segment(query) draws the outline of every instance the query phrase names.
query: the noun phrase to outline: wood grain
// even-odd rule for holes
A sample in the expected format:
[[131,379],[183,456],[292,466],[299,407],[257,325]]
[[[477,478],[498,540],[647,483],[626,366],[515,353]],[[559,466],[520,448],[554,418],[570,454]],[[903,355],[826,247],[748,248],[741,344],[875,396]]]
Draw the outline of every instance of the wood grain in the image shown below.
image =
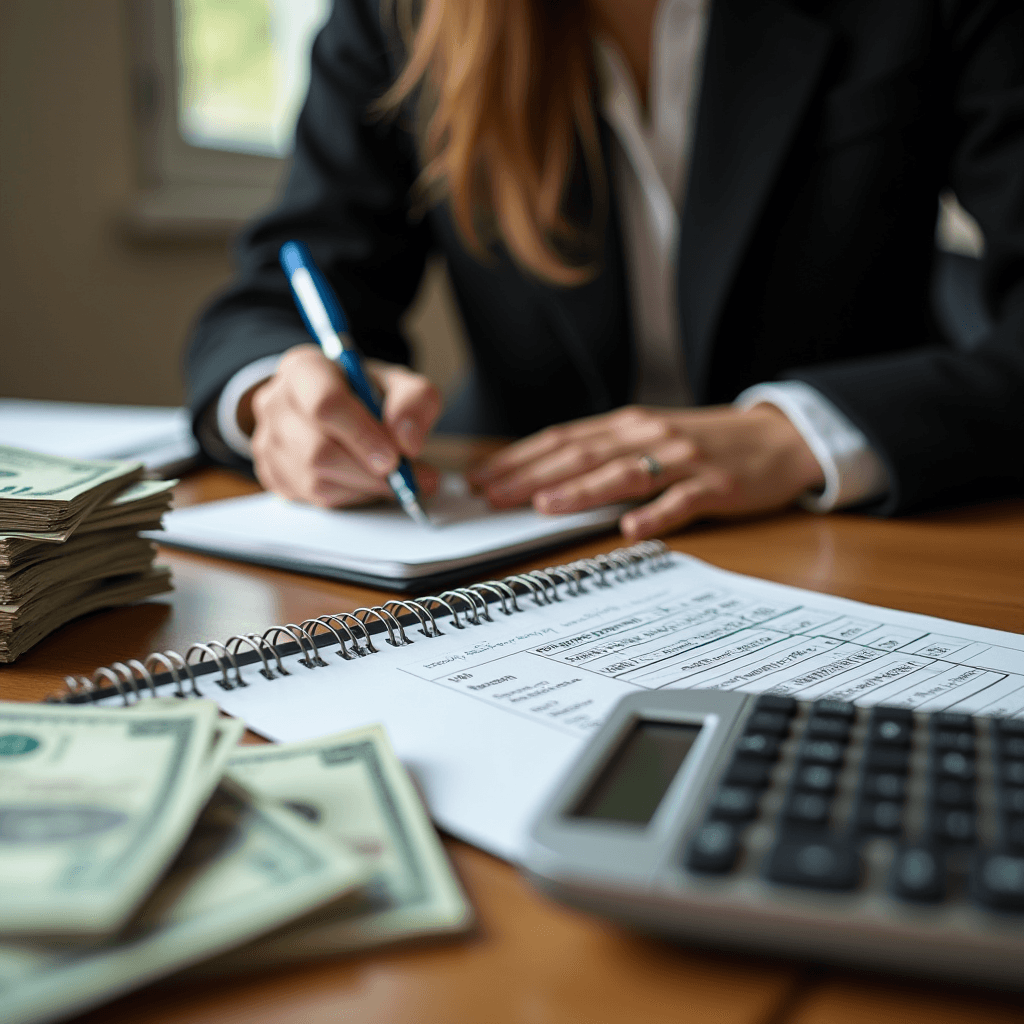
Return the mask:
[[[511,866],[450,838],[446,845],[479,913],[478,932],[459,941],[337,958],[229,981],[198,983],[162,982],[81,1017],[82,1024],[147,1024],[357,1020],[369,1022],[472,1022],[532,1024],[637,1020],[753,1024],[876,1024],[883,1021],[938,1024],[1024,1019],[1019,999],[973,990],[806,967],[796,963],[707,952],[654,941],[556,906],[534,892]],[[815,516],[796,511],[762,519],[703,525],[669,539],[671,546],[730,570],[883,605],[1024,633],[1024,500],[887,522],[854,515]],[[13,665],[0,667],[0,699],[37,700],[60,688],[63,675],[133,656],[329,612],[380,602],[379,591],[162,548],[160,560],[173,567],[175,593],[136,606],[97,613],[66,625]],[[256,485],[224,471],[206,470],[179,484],[175,498],[181,505],[244,493]],[[613,534],[521,565],[531,568],[612,548],[619,539]],[[435,449],[450,466],[464,463],[484,450],[478,445],[449,445]]]

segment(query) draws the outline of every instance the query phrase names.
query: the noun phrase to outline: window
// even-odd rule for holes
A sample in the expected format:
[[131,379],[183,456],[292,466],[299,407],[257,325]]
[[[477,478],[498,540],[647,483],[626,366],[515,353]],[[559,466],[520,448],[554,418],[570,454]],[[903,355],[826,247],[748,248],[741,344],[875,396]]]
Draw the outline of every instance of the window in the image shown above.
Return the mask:
[[132,225],[143,234],[232,230],[270,203],[291,149],[294,124],[308,85],[309,52],[314,35],[329,15],[330,0],[128,0],[129,30],[133,54],[132,81],[135,117],[138,128],[142,190],[132,210]]

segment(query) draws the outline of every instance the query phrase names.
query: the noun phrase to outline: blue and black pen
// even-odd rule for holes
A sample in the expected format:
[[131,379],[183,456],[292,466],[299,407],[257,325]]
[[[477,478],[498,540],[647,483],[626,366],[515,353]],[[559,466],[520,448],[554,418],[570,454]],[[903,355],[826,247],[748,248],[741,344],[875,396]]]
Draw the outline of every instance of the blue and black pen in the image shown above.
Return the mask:
[[[380,405],[374,389],[365,375],[358,352],[348,332],[348,322],[334,291],[316,266],[305,243],[290,241],[281,246],[279,260],[289,280],[294,299],[307,328],[326,356],[342,368],[354,393],[377,420],[383,420]],[[420,525],[433,525],[418,501],[414,473],[407,459],[403,458],[398,467],[388,475],[388,482],[405,512]]]

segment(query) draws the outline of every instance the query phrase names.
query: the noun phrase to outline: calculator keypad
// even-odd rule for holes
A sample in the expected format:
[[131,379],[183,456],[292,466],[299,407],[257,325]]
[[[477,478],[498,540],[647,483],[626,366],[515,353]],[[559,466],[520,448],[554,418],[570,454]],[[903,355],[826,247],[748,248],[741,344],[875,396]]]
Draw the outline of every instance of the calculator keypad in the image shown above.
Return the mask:
[[683,862],[693,872],[720,874],[751,870],[777,885],[848,893],[877,887],[906,904],[938,904],[957,895],[985,908],[1010,913],[1024,912],[1024,721],[982,720],[958,713],[917,714],[905,708],[879,707],[868,710],[835,699],[800,705],[789,697],[762,694],[748,718],[718,791],[713,795],[705,822],[691,838]]

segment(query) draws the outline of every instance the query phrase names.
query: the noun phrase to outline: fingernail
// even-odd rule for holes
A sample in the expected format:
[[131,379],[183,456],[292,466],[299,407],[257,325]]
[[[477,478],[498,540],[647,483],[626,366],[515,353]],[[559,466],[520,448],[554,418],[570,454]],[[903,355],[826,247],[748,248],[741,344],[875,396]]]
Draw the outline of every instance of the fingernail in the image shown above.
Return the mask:
[[539,510],[545,512],[550,512],[557,511],[564,506],[568,498],[566,492],[562,491],[553,491],[551,492],[542,492],[536,495],[535,500],[535,507]]
[[396,459],[382,452],[371,452],[368,457],[368,461],[371,468],[374,473],[381,476],[388,474],[396,467]]
[[418,449],[420,438],[420,432],[418,424],[414,420],[406,418],[400,421],[396,428],[396,434],[400,443],[404,450],[410,453]]

